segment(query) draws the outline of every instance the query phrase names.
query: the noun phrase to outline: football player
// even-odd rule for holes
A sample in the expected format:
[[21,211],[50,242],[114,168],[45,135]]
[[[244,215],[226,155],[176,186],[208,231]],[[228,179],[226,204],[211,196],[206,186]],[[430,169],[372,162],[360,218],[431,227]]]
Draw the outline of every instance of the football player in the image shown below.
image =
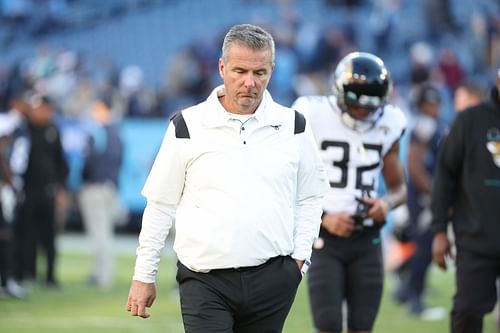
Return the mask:
[[[406,118],[401,110],[387,103],[391,90],[392,83],[389,72],[381,59],[372,54],[360,52],[353,52],[344,57],[338,64],[333,76],[333,94],[329,96],[301,96],[293,103],[293,108],[304,113],[311,126],[327,170],[331,188],[324,201],[321,230],[313,249],[312,262],[307,281],[314,325],[317,332],[341,332],[343,328],[343,303],[347,306],[347,326],[350,333],[371,331],[380,305],[383,285],[383,264],[380,231],[386,220],[388,212],[406,201],[406,190],[403,167],[399,157],[399,141],[406,127]],[[387,189],[387,195],[377,198],[377,186],[381,174],[384,178]]]

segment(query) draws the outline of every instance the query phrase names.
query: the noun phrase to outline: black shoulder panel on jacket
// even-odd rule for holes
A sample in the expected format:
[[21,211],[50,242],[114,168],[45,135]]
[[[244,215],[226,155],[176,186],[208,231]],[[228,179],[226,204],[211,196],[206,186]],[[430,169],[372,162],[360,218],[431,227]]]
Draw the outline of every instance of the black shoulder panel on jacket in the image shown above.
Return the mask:
[[177,113],[171,117],[171,121],[172,121],[175,127],[175,134],[176,138],[178,138],[189,139],[190,137],[189,131],[181,111]]
[[295,110],[295,123],[294,134],[299,134],[304,132],[305,131],[306,121],[305,117],[302,114]]

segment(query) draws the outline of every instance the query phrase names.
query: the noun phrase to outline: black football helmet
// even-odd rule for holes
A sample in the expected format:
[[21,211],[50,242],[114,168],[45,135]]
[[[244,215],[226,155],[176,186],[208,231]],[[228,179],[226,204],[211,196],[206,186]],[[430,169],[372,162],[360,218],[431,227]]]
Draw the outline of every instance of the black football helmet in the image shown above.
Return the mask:
[[[340,60],[334,73],[334,78],[333,91],[337,98],[337,103],[343,114],[342,117],[347,125],[357,130],[362,130],[371,128],[380,117],[383,112],[383,107],[386,103],[392,89],[392,81],[389,73],[382,60],[378,57],[372,54],[363,52],[352,52]],[[353,115],[351,108],[360,108],[368,110],[367,116],[362,119]]]

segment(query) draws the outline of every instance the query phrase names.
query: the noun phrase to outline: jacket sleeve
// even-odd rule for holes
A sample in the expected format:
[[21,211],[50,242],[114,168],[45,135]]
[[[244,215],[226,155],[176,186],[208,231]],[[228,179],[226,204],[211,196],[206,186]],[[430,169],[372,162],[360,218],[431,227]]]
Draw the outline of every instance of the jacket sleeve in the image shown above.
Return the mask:
[[69,173],[69,166],[63,149],[62,142],[61,133],[56,126],[57,135],[57,139],[55,145],[55,154],[56,154],[55,158],[57,159],[56,164],[58,171],[57,173],[58,177],[57,181],[59,186],[65,189],[66,185],[66,181],[68,177]]
[[136,261],[134,271],[133,280],[140,281],[146,283],[155,283],[156,277],[159,267],[162,251],[165,245],[165,240],[169,233],[175,216],[176,206],[164,204],[148,200],[147,205],[144,211],[141,231],[139,237],[139,245],[136,251]]
[[142,195],[150,200],[169,205],[176,205],[179,203],[184,187],[186,168],[186,161],[182,149],[187,140],[178,137],[179,127],[172,122],[169,123],[165,136],[142,191]]
[[432,216],[431,229],[433,233],[445,231],[450,217],[450,210],[453,206],[458,191],[460,186],[460,181],[465,153],[465,135],[466,131],[465,127],[464,114],[459,114],[453,123],[450,131],[439,150],[438,159],[432,192],[431,203]]
[[172,226],[177,206],[183,191],[185,171],[185,163],[182,157],[181,148],[182,144],[175,134],[179,129],[172,121],[168,127],[163,142],[161,146],[142,192],[147,199],[147,205],[143,215],[141,231],[139,237],[139,245],[136,252],[137,256],[133,279],[152,284],[155,280],[161,256],[161,251],[165,244],[165,240]]
[[300,153],[300,162],[297,180],[297,191],[295,207],[294,250],[292,254],[292,258],[302,260],[309,259],[311,255],[312,247],[314,241],[318,236],[321,220],[323,198],[325,194],[329,189],[329,185],[324,167],[322,162],[311,130],[309,126],[305,126],[305,131],[297,136],[299,141]]

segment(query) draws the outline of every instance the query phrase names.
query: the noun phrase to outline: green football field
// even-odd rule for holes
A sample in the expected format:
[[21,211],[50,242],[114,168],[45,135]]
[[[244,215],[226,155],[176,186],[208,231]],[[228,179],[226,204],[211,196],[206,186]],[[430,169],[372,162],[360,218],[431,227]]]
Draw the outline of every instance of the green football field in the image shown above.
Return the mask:
[[[115,289],[105,292],[99,291],[86,285],[86,278],[90,263],[89,255],[73,252],[63,252],[59,258],[58,271],[62,286],[62,290],[47,290],[36,284],[31,286],[31,297],[27,300],[0,299],[0,333],[63,333],[110,333],[117,332],[179,333],[183,331],[176,292],[172,289],[174,276],[172,259],[168,256],[163,258],[159,274],[158,291],[158,298],[151,309],[152,317],[148,319],[132,317],[125,310],[128,288],[134,261],[133,255],[121,255],[117,257],[117,273]],[[383,301],[374,332],[379,333],[448,333],[448,314],[453,288],[453,273],[444,273],[435,269],[431,270],[430,284],[427,301],[431,306],[442,306],[446,308],[446,318],[434,321],[424,321],[409,317],[401,306],[397,306],[390,298],[392,280],[387,277]],[[310,316],[305,285],[303,280],[291,312],[286,322],[284,333],[299,333],[312,332]],[[496,332],[492,315],[485,318],[484,333]],[[130,249],[131,254],[135,249]]]

